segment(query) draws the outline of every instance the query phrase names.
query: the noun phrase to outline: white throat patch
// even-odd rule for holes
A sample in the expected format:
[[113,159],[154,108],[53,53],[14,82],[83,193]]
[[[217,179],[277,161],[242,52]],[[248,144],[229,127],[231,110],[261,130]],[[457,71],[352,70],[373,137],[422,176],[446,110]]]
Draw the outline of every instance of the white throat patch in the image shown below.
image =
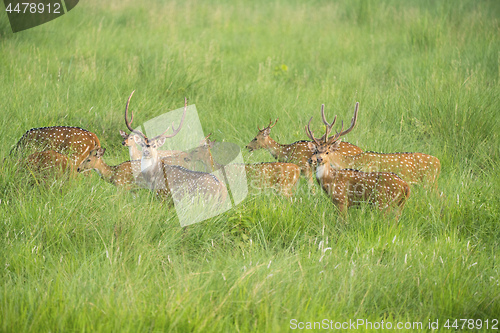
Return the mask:
[[141,172],[147,171],[147,170],[153,166],[153,158],[143,159],[145,158],[141,159]]
[[325,174],[326,170],[325,169],[325,164],[321,164],[316,167],[316,178],[318,179],[322,179]]

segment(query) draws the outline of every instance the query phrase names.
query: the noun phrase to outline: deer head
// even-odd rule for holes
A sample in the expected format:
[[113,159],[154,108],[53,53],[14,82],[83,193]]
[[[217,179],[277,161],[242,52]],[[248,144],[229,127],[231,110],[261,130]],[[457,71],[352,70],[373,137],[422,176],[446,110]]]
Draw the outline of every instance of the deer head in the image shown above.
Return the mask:
[[279,118],[277,118],[273,125],[271,118],[269,124],[269,125],[263,129],[258,128],[259,132],[257,135],[246,147],[250,152],[257,149],[265,148],[269,146],[270,139],[269,135],[270,135],[271,128],[273,128],[276,124]]
[[104,154],[106,149],[101,147],[98,148],[93,150],[92,150],[88,156],[81,164],[76,171],[81,172],[85,172],[94,169],[99,169],[99,168],[98,164],[102,161],[101,158]]
[[187,158],[191,161],[200,161],[212,171],[214,167],[215,162],[212,155],[211,150],[215,144],[215,140],[211,141],[209,138],[212,133],[210,133],[202,140],[200,142],[198,146],[190,151]]
[[306,134],[312,141],[308,143],[308,148],[315,154],[307,161],[311,164],[321,165],[334,159],[339,156],[330,153],[337,151],[341,142],[340,137],[350,132],[356,126],[359,105],[358,101],[355,106],[354,115],[351,121],[351,125],[347,130],[343,131],[343,121],[342,123],[340,132],[336,132],[336,134],[330,137],[328,137],[331,132],[337,117],[336,115],[331,124],[327,122],[324,112],[324,103],[321,108],[322,120],[326,127],[325,133],[320,139],[315,138],[310,126],[313,117],[311,117],[308,124],[305,128]]

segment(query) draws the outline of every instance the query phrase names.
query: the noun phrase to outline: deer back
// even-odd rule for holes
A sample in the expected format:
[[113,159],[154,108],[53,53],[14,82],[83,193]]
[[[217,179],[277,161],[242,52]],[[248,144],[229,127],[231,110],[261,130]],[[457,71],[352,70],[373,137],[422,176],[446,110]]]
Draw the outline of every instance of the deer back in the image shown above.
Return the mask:
[[74,166],[78,166],[92,150],[100,146],[100,142],[96,135],[93,133],[78,127],[58,126],[50,127],[35,128],[28,131],[24,134],[17,144],[15,150],[18,152],[25,152],[29,153],[50,150],[69,156],[71,162]]
[[215,197],[224,201],[227,196],[227,188],[217,177],[212,174],[204,172],[192,171],[180,166],[163,164],[165,186],[172,194],[175,199],[180,200],[184,199],[187,195],[191,196],[200,195],[204,197]]
[[437,181],[440,174],[441,168],[441,164],[438,158],[434,156],[426,154],[420,153],[415,153],[415,162],[417,166],[418,177],[419,181],[425,185],[434,185],[437,189]]
[[347,162],[342,165],[336,162],[338,156],[331,155],[332,164],[337,167],[343,166],[361,170],[366,172],[383,171],[396,173],[407,182],[412,184],[417,183],[433,183],[436,181],[440,171],[440,163],[438,159],[433,156],[421,153],[388,153],[366,152],[350,157],[345,157],[343,160]]
[[354,156],[363,152],[363,150],[357,146],[345,141],[341,141],[339,145],[338,152],[340,154],[346,156]]
[[312,156],[312,153],[308,146],[308,141],[302,140],[293,143],[289,145],[284,145],[283,150],[285,158],[280,159],[280,162],[292,163],[296,164],[300,166],[307,164],[308,159]]
[[214,164],[213,160],[209,152],[206,148],[202,147],[199,147],[190,152],[176,151],[176,154],[168,155],[161,158],[163,162],[169,165],[174,165],[181,166],[187,169],[199,171],[199,167],[198,162],[203,163],[204,167],[204,171],[211,171]]

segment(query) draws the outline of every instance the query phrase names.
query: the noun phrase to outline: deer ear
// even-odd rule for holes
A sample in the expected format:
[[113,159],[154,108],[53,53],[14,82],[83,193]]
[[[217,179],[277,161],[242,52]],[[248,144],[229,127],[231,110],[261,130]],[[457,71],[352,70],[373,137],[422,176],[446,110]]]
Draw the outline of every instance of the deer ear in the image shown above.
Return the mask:
[[316,144],[312,142],[308,142],[307,145],[309,149],[313,152],[316,150]]
[[99,148],[98,149],[96,155],[99,158],[103,156],[105,152],[106,149],[101,147]]
[[143,139],[138,135],[135,135],[134,133],[133,137],[135,142],[136,143],[140,145],[142,143]]
[[127,139],[129,135],[125,132],[121,130],[119,130],[120,134],[123,139]]
[[338,140],[336,141],[329,146],[329,150],[331,151],[335,151],[339,149],[340,148],[340,144],[341,140]]
[[164,145],[166,141],[166,138],[165,137],[161,137],[155,140],[156,149],[157,148],[158,148]]

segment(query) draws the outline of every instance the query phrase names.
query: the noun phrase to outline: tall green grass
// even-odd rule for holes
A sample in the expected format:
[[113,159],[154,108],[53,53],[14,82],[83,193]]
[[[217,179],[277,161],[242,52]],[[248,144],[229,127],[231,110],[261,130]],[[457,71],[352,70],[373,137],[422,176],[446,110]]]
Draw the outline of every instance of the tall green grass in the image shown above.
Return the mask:
[[[65,16],[33,29],[12,35],[5,15],[0,15],[0,121],[3,130],[0,175],[0,331],[29,331],[288,331],[291,319],[302,321],[365,319],[379,321],[440,321],[441,326],[447,318],[500,319],[499,227],[499,109],[500,5],[495,1],[252,1],[175,2],[85,1]],[[350,211],[348,220],[343,220],[318,187],[314,196],[303,180],[293,201],[273,194],[251,196],[235,209],[207,221],[181,229],[175,213],[146,190],[125,193],[102,181],[97,174],[50,186],[31,186],[29,176],[19,171],[8,153],[25,131],[36,126],[77,125],[96,133],[107,150],[106,161],[113,165],[129,158],[117,131],[124,128],[123,113],[126,97],[136,88],[131,107],[139,123],[181,106],[185,95],[196,105],[205,133],[212,132],[215,139],[237,143],[243,148],[270,119],[280,118],[271,136],[284,144],[305,138],[303,127],[312,115],[314,133],[321,133],[320,105],[325,102],[327,115],[349,122],[356,101],[361,102],[358,126],[346,139],[364,149],[384,152],[419,151],[437,156],[443,165],[437,194],[415,187],[398,223],[367,207]],[[266,151],[243,154],[248,162],[273,160]]]

